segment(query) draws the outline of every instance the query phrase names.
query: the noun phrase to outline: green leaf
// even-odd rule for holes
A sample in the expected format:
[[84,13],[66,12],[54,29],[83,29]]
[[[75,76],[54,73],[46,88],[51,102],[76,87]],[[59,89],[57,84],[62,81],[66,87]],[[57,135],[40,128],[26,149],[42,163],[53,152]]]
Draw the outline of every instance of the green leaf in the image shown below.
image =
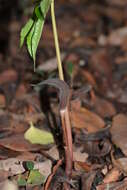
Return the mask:
[[27,42],[26,40],[27,44],[27,48],[29,53],[31,57],[33,57],[32,48],[32,38],[34,33],[35,27],[35,21],[34,23],[31,30],[27,36]]
[[22,47],[24,42],[25,38],[29,32],[34,22],[33,19],[31,19],[31,17],[22,29],[20,33],[20,47]]
[[33,170],[34,166],[34,163],[31,161],[27,161],[26,164],[27,169],[29,170]]
[[43,19],[41,11],[39,6],[36,6],[35,9],[35,11],[34,11],[37,18],[39,19]]
[[33,59],[34,61],[34,68],[35,66],[35,61],[37,48],[39,43],[42,32],[43,27],[44,23],[44,20],[42,19],[37,19],[34,24],[32,28],[27,37],[27,46],[29,53]]
[[44,17],[45,18],[48,11],[50,7],[51,3],[52,0],[42,0],[40,4],[40,6],[42,13]]
[[71,78],[73,72],[74,66],[72,62],[68,62],[66,63],[67,65],[67,71]]
[[19,175],[18,179],[17,183],[18,181],[18,186],[26,186],[27,182],[25,179],[20,176]]
[[25,139],[29,141],[33,144],[38,144],[45,145],[49,144],[54,143],[54,139],[52,134],[51,133],[44,130],[41,130],[33,126],[32,122],[30,125],[30,128],[26,131],[24,135]]
[[37,170],[31,170],[27,181],[27,184],[37,185],[41,184],[45,182],[45,176],[44,176]]

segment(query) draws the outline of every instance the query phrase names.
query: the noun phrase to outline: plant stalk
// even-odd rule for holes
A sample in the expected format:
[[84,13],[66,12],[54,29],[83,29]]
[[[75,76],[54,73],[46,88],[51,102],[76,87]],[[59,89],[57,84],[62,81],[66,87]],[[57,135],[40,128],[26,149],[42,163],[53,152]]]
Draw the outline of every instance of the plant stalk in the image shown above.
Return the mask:
[[[72,170],[73,157],[72,144],[72,139],[71,124],[69,114],[69,110],[67,106],[64,110],[60,110],[61,121],[63,130],[63,136],[65,144],[65,153],[66,169],[65,167],[66,174],[69,180],[70,178],[71,180]],[[57,60],[58,66],[59,76],[60,80],[63,80],[64,82],[64,77],[62,65],[60,53],[60,49],[59,45],[57,29],[56,24],[55,13],[54,4],[54,0],[52,0],[51,5],[51,14],[52,22],[53,32],[55,44]],[[71,189],[70,188],[70,187],[66,182],[64,185],[64,189],[67,190]]]
[[56,26],[55,11],[54,4],[54,0],[52,0],[51,5],[51,15],[52,23],[53,33],[55,44],[56,53],[58,66],[59,78],[62,80],[64,80],[64,76],[63,71],[61,59],[60,50],[58,38],[57,27]]
[[71,178],[72,172],[72,164],[73,158],[72,143],[72,137],[71,126],[69,114],[67,106],[64,110],[60,110],[60,113],[63,130],[65,143],[66,148],[65,146],[66,165],[66,174],[69,179]]

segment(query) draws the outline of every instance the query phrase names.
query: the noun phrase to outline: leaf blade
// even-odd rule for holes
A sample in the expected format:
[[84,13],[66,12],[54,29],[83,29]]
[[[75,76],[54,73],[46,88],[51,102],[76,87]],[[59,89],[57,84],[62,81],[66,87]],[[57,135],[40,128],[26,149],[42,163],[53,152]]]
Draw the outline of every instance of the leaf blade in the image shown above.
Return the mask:
[[45,19],[47,13],[49,9],[51,4],[51,0],[44,0],[40,2],[40,6],[42,13]]
[[20,37],[20,47],[22,47],[24,43],[25,38],[29,32],[32,27],[32,26],[34,22],[32,18],[31,17],[22,29],[21,28]]
[[37,128],[33,126],[32,122],[30,125],[30,128],[26,131],[24,135],[25,139],[29,141],[33,144],[37,144],[46,145],[54,143],[54,139],[52,134],[51,133]]
[[36,23],[35,24],[35,28],[34,33],[32,39],[32,57],[34,61],[35,64],[36,53],[39,42],[41,37],[42,31],[44,24],[44,20],[42,19],[38,19]]

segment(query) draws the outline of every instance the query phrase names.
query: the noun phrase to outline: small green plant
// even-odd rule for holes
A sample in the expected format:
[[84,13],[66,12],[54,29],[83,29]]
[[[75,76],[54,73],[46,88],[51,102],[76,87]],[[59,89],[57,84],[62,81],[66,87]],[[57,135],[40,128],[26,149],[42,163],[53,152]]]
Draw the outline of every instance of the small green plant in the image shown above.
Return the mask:
[[[72,152],[72,137],[70,120],[68,107],[69,105],[69,95],[70,95],[68,86],[64,81],[64,77],[62,65],[61,60],[59,44],[57,31],[55,15],[54,2],[54,0],[40,0],[36,2],[33,13],[32,17],[31,17],[22,29],[20,35],[20,47],[22,47],[24,43],[24,41],[26,42],[28,51],[34,62],[34,70],[35,72],[36,53],[37,49],[41,36],[46,16],[50,8],[51,10],[51,15],[52,25],[53,31],[54,41],[56,52],[58,66],[59,78],[61,80],[55,79],[51,79],[44,81],[38,85],[51,85],[57,88],[59,88],[60,92],[59,94],[60,102],[60,110],[61,122],[63,130],[63,137],[65,145],[65,150],[66,174],[69,180],[71,178],[72,168],[73,155]],[[64,184],[64,189],[69,190],[70,188],[68,184]]]
[[29,174],[26,180],[24,177],[25,176],[19,175],[18,180],[18,184],[20,187],[30,185],[39,185],[44,183],[45,181],[45,177],[38,171],[40,170],[34,169],[34,163],[32,161],[28,161],[24,164],[26,165],[25,167],[27,172],[28,170]]

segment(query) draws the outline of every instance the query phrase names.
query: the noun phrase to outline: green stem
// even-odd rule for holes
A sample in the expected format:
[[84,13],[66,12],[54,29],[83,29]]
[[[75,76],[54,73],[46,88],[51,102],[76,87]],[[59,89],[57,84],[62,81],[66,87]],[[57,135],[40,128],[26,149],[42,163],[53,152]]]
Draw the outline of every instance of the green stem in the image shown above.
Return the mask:
[[51,16],[52,22],[53,32],[55,44],[56,52],[57,60],[58,64],[59,78],[62,80],[64,80],[63,70],[62,65],[60,51],[59,43],[58,38],[58,36],[56,24],[55,14],[54,5],[54,0],[52,0],[51,5]]

